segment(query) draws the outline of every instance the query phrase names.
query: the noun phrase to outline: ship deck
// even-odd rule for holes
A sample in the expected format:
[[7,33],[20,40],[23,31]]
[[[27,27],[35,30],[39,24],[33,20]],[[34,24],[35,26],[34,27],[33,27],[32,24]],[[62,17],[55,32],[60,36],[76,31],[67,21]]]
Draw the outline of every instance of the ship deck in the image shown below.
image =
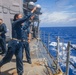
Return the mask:
[[[45,54],[47,54],[47,53],[44,47],[41,42],[39,42],[40,46],[37,45],[38,43],[36,39],[35,39],[31,41],[30,45],[30,49],[32,61],[32,64],[27,63],[26,61],[25,52],[24,53],[23,63],[24,65],[24,75],[53,75],[51,70],[49,68],[47,62],[49,60],[49,64],[50,64],[54,61],[48,59],[51,58]],[[11,61],[11,62],[8,63],[3,66],[2,66],[1,70],[1,74],[0,75],[17,75],[16,66],[16,62],[15,57],[14,55]],[[0,61],[3,57],[4,56],[0,56]]]

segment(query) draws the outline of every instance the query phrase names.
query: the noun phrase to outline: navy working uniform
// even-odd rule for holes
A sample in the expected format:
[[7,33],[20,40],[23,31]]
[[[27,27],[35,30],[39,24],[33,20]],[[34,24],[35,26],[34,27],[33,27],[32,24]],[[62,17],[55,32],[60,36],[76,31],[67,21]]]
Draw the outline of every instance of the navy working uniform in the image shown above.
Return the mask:
[[2,50],[0,54],[4,54],[6,51],[6,40],[5,42],[6,37],[5,34],[7,31],[6,25],[3,23],[0,25],[0,45]]
[[[31,64],[31,60],[30,53],[30,49],[28,41],[28,36],[30,32],[30,29],[29,28],[25,30],[24,27],[23,25],[23,38],[22,36],[23,40],[23,52],[25,48],[25,50],[27,62]],[[29,25],[32,23],[30,22],[25,23],[28,25]]]
[[[12,33],[15,35],[12,35],[12,39],[8,44],[8,49],[7,53],[3,59],[2,59],[0,63],[0,67],[7,63],[7,62],[11,62],[9,61],[11,60],[13,55],[15,54],[16,58],[16,63],[17,71],[18,75],[23,75],[23,66],[22,53],[22,34],[23,36],[22,31],[22,23],[28,20],[29,20],[30,16],[31,17],[31,13],[30,15],[21,19],[14,21],[12,25],[14,26],[12,26],[13,28]],[[26,29],[30,26],[28,25],[23,27],[26,27],[23,29]]]

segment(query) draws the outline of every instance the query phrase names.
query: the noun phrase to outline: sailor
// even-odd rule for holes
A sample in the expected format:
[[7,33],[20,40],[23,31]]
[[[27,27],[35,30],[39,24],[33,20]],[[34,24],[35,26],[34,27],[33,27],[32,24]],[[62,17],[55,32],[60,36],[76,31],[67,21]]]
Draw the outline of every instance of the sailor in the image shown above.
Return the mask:
[[[31,32],[30,34],[30,26],[28,29],[24,30],[24,25],[23,28],[23,38],[22,36],[23,40],[23,53],[25,48],[26,58],[28,63],[31,64],[32,63],[31,60],[30,53],[30,49],[29,44],[31,39],[30,36]],[[30,25],[32,20],[33,20],[34,16],[32,16],[30,20],[25,23],[25,24]]]
[[7,29],[5,24],[4,24],[2,19],[0,19],[0,44],[2,51],[1,50],[0,54],[5,54],[6,52],[6,40],[5,42],[6,38],[5,34],[7,31]]
[[[26,17],[22,17],[22,14],[16,14],[14,17],[14,21],[12,25],[13,25],[13,29],[14,31],[13,32],[15,35],[14,34],[12,39],[8,44],[8,49],[7,53],[4,58],[0,61],[0,67],[1,67],[5,64],[11,61],[13,55],[15,54],[16,58],[16,63],[17,71],[18,75],[23,75],[23,66],[22,53],[22,23],[23,23],[28,20],[29,20],[32,15],[32,12],[33,14],[36,9],[36,7],[34,7],[34,8],[31,12],[31,14]],[[28,26],[25,26],[25,30],[26,29],[30,26],[26,25]]]

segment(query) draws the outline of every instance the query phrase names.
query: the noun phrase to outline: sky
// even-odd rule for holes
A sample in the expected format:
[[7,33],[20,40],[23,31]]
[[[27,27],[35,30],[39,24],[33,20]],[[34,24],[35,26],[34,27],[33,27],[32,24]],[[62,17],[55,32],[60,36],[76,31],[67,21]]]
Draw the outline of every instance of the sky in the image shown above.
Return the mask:
[[76,0],[37,0],[36,4],[40,4],[41,5],[41,9],[42,15],[40,17],[41,23],[40,21],[40,26],[43,27],[56,27],[60,26],[58,27],[62,26],[60,27],[67,26],[76,26]]

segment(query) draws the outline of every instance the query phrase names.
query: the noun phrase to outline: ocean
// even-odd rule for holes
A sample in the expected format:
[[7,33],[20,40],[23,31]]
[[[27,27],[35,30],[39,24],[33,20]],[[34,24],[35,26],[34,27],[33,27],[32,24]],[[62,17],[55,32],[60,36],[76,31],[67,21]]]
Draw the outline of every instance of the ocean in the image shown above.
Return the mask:
[[[59,64],[64,72],[66,72],[66,62],[65,64],[66,60],[66,55],[67,51],[66,53],[67,44],[70,40],[72,46],[76,48],[76,27],[41,27],[40,30],[40,35],[43,42],[46,46],[47,48],[49,43],[49,51],[52,56],[54,56],[55,59],[57,55],[56,54],[57,50],[56,52],[57,40],[58,35],[60,39],[59,42],[60,40],[59,47]],[[72,47],[70,53],[70,60],[76,67],[76,49],[75,51]],[[70,64],[69,68],[70,66],[69,75],[76,75],[76,68],[74,68],[71,64]],[[49,42],[48,44],[48,40],[49,38]]]

